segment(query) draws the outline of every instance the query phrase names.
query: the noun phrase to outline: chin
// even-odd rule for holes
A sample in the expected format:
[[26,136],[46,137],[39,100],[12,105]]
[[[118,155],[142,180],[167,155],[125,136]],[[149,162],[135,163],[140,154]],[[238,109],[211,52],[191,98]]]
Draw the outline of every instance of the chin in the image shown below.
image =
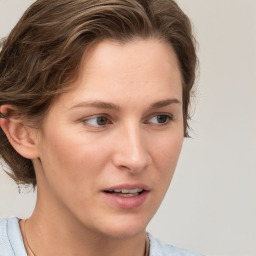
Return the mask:
[[130,238],[138,235],[145,232],[147,226],[149,221],[148,218],[136,218],[136,216],[130,216],[127,218],[117,218],[113,221],[105,223],[105,225],[101,227],[103,227],[102,232],[106,235],[110,237],[117,238]]

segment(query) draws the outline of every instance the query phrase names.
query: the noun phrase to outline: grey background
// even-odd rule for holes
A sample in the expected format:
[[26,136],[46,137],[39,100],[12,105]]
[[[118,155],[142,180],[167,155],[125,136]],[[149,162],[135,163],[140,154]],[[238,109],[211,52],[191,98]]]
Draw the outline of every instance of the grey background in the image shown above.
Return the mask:
[[[169,191],[162,205],[150,224],[148,230],[166,242],[201,252],[211,256],[256,256],[256,140],[255,136],[256,126],[256,105],[255,101],[256,91],[256,0],[179,0],[178,2],[183,9],[191,18],[194,24],[196,36],[199,42],[200,73],[197,84],[197,96],[194,100],[195,115],[191,124],[193,129],[192,139],[186,139],[181,157]],[[13,215],[23,218],[30,215],[34,206],[36,195],[31,189],[23,190],[20,195],[16,185],[4,172],[0,170],[0,216],[5,217]],[[0,0],[0,37],[6,36],[24,11],[34,1],[30,0]]]

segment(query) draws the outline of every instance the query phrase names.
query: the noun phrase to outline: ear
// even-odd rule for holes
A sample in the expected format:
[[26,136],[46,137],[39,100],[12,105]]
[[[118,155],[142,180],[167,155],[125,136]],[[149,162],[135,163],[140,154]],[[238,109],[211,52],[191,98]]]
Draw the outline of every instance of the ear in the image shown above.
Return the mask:
[[17,113],[16,108],[10,105],[3,105],[0,109],[0,113],[4,116],[0,120],[0,125],[2,129],[5,133],[9,141],[15,150],[22,156],[29,159],[35,159],[39,157],[37,148],[38,130],[34,128],[27,126]]

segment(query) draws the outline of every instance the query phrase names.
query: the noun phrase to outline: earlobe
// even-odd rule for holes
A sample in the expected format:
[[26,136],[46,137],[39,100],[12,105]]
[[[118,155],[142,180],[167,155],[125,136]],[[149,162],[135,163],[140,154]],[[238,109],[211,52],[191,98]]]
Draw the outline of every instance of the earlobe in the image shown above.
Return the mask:
[[34,159],[38,158],[38,153],[36,139],[37,130],[32,128],[24,124],[24,122],[20,119],[18,115],[6,114],[9,113],[15,113],[15,108],[11,106],[7,105],[5,105],[0,107],[0,113],[4,116],[0,118],[0,125],[2,129],[6,135],[9,141],[15,150],[21,155],[26,158],[30,159]]

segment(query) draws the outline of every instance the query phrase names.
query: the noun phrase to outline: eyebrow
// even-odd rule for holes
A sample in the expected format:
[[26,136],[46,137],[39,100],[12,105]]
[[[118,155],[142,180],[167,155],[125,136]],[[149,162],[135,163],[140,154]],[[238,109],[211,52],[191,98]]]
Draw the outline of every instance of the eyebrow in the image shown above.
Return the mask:
[[81,107],[93,107],[103,109],[110,109],[119,111],[120,109],[120,107],[112,103],[99,101],[90,101],[86,102],[82,102],[72,107],[71,108],[71,109]]
[[[120,111],[121,107],[115,104],[107,102],[99,101],[89,101],[87,102],[82,102],[70,108],[72,109],[82,107],[92,107],[102,109],[108,109],[113,110]],[[182,102],[175,98],[171,99],[168,99],[156,102],[152,104],[151,104],[150,108],[153,109],[155,109],[167,106],[173,104],[182,104],[180,103]]]
[[181,100],[180,102],[179,100],[175,98],[173,99],[167,99],[162,101],[158,101],[158,102],[152,104],[151,107],[153,109],[159,108],[167,106],[171,104],[181,104]]

